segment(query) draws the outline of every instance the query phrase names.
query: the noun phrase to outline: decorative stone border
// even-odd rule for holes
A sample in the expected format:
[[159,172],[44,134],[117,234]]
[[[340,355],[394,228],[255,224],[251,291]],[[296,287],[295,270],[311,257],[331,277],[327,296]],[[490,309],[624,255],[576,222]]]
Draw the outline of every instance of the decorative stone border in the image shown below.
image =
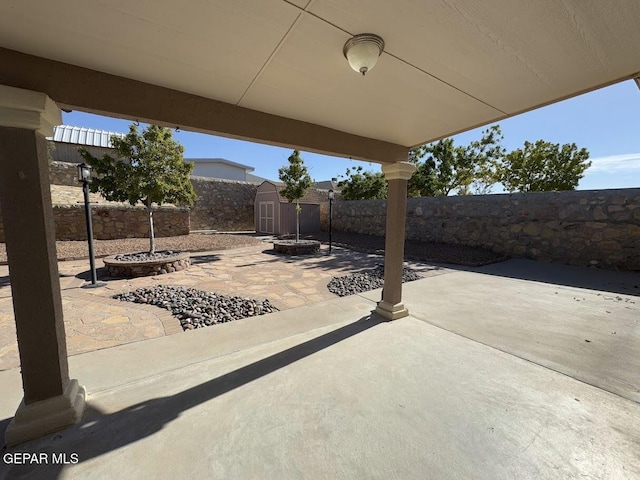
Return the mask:
[[316,240],[301,240],[297,242],[294,240],[278,240],[273,242],[275,253],[282,253],[290,255],[298,255],[313,254],[319,251],[321,243]]
[[103,258],[106,273],[112,277],[120,277],[127,278],[156,275],[169,273],[186,269],[190,266],[190,257],[188,252],[183,252],[170,257],[135,262],[116,260],[115,255]]

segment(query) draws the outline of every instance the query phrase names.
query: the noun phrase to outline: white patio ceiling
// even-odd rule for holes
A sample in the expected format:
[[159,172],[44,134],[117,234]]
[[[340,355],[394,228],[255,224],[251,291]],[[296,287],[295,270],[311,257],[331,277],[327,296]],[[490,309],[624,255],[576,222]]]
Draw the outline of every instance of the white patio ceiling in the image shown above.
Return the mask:
[[[402,146],[414,146],[640,74],[640,0],[442,0],[338,0],[194,0],[186,2],[171,0],[3,0],[0,4],[0,43],[1,47],[165,87]],[[342,53],[343,44],[354,34],[372,32],[382,36],[387,45],[376,67],[363,78],[350,69]]]

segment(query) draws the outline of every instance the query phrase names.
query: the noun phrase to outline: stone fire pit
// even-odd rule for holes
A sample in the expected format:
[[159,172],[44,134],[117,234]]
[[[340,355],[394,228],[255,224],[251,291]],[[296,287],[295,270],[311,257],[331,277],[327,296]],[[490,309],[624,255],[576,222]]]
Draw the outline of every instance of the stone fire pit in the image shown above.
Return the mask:
[[147,253],[140,253],[110,256],[103,259],[106,273],[112,277],[120,277],[127,278],[156,275],[169,273],[186,269],[190,266],[190,258],[188,252],[159,252],[152,258],[148,258]]
[[291,255],[300,255],[317,253],[320,248],[320,242],[316,240],[300,240],[297,242],[294,240],[277,240],[273,242],[275,252]]

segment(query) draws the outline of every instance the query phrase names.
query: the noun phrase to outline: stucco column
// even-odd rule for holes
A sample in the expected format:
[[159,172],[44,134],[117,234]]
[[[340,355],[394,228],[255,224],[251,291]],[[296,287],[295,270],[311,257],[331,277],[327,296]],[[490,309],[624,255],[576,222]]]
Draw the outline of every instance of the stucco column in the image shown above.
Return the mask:
[[376,312],[387,319],[392,320],[408,316],[408,311],[401,302],[402,298],[402,275],[404,256],[405,226],[406,220],[407,192],[407,183],[415,169],[414,165],[408,162],[398,162],[393,164],[383,165],[382,170],[388,182],[385,245],[384,283],[382,300],[376,308]]
[[13,445],[61,429],[78,421],[84,408],[85,393],[76,380],[69,380],[66,343],[56,253],[55,236],[50,189],[46,136],[52,135],[54,125],[61,123],[61,113],[55,103],[45,94],[0,85],[0,200],[2,212],[24,392],[24,397],[5,433],[6,444]]

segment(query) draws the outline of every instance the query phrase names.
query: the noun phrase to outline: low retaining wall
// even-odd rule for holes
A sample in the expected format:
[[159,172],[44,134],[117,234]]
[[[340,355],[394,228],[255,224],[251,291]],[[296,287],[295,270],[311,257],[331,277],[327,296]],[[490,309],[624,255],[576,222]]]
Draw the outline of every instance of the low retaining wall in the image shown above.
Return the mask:
[[130,278],[146,276],[152,276],[180,271],[187,269],[190,265],[190,259],[188,251],[171,257],[137,262],[125,261],[120,261],[115,259],[116,255],[103,258],[106,273],[111,277]]
[[[640,189],[622,189],[618,190],[551,192],[470,196],[434,197],[408,200],[406,237],[410,239],[485,247],[500,253],[553,262],[626,270],[640,270]],[[386,200],[348,201],[334,202],[333,229],[340,231],[348,231],[372,235],[385,235]]]
[[[121,238],[141,238],[148,237],[149,231],[148,216],[145,207],[112,206],[107,205],[92,208],[92,220],[94,239],[105,240]],[[84,205],[55,205],[53,209],[57,240],[87,240]],[[189,208],[160,207],[154,210],[154,232],[157,237],[164,237],[189,234]]]
[[[104,205],[92,207],[92,222],[94,239],[105,240],[123,238],[141,238],[148,237],[148,218],[146,210],[142,207],[114,206]],[[53,215],[56,232],[56,240],[87,240],[84,205],[53,205]],[[165,237],[179,235],[188,235],[190,231],[189,208],[161,207],[154,210],[154,232],[157,237]],[[4,243],[4,229],[0,212],[0,243]]]

